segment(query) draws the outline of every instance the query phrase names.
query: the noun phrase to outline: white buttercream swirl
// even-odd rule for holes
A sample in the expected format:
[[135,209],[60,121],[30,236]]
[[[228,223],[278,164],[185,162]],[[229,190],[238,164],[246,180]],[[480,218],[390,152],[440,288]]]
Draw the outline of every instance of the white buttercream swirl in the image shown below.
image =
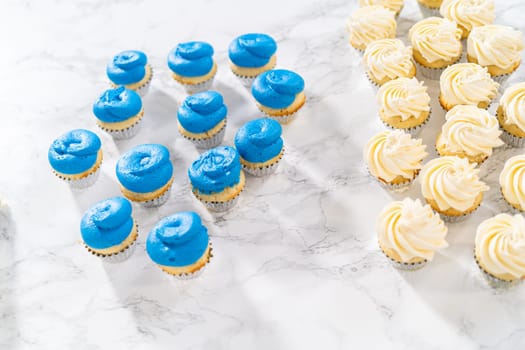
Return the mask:
[[475,246],[476,256],[485,270],[496,277],[506,276],[510,275],[515,279],[520,279],[525,277],[525,218],[521,215],[517,215],[499,214],[482,222],[477,229],[475,240]]
[[495,8],[493,0],[444,0],[440,8],[440,14],[444,17],[459,24],[467,32],[462,36],[466,37],[473,28],[490,24],[494,22],[495,16]]
[[378,239],[382,247],[387,250],[392,250],[396,252],[403,262],[408,262],[415,258],[420,258],[432,260],[436,250],[449,246],[445,239],[447,232],[447,228],[441,219],[438,214],[434,213],[429,205],[422,205],[419,199],[414,200],[407,198],[402,201],[396,201],[385,207],[379,216],[377,224],[377,229]]
[[430,97],[425,86],[415,78],[398,78],[382,85],[377,94],[377,99],[381,114],[386,117],[394,117],[399,116],[403,122],[412,117],[418,118],[422,112],[430,112]]
[[421,174],[421,179],[422,193],[425,198],[435,201],[438,208],[442,211],[453,209],[460,211],[466,211],[471,208],[482,191],[488,191],[489,187],[478,178],[479,170],[475,168],[475,163],[470,163],[466,158],[462,158],[455,156],[446,156],[433,159],[423,166]]
[[381,39],[373,42],[368,45],[364,53],[363,62],[366,69],[368,71],[378,80],[382,80],[386,78],[390,80],[400,77],[408,77],[414,70],[414,64],[412,60],[412,48],[405,46],[401,40],[397,39]]
[[467,50],[468,56],[475,58],[480,65],[485,66],[495,66],[505,70],[512,68],[521,61],[521,53],[525,47],[523,34],[519,31],[507,26],[497,25],[486,25],[486,26],[474,28],[468,37],[467,46]]
[[521,130],[525,131],[525,82],[521,82],[523,83],[516,84],[506,89],[500,100],[500,104],[505,114],[505,118],[504,123],[507,125],[515,125]]
[[520,207],[525,211],[525,155],[518,155],[508,159],[505,163],[504,167],[499,177],[499,181],[502,192],[506,200],[512,204]]
[[410,135],[398,130],[392,131],[385,131],[375,135],[368,142],[364,150],[364,158],[367,162],[370,173],[374,176],[387,182],[390,182],[399,176],[408,179],[412,179],[415,173],[421,169],[422,161],[427,155],[425,151],[427,145],[423,145],[421,139],[413,139]]
[[444,101],[449,105],[477,105],[481,102],[490,103],[497,95],[499,84],[492,79],[486,68],[474,63],[459,63],[448,67],[440,76],[440,92]]
[[359,0],[359,6],[379,5],[387,8],[397,13],[399,13],[402,8],[404,4],[404,0]]
[[436,17],[429,17],[414,24],[409,31],[409,35],[412,46],[430,63],[442,60],[448,61],[454,58],[459,57],[462,51],[461,36],[461,32],[456,23],[447,19]]
[[350,35],[350,42],[358,46],[365,46],[376,40],[386,38],[394,38],[396,33],[397,23],[395,19],[395,13],[382,6],[376,5],[362,7],[353,12],[345,24]]

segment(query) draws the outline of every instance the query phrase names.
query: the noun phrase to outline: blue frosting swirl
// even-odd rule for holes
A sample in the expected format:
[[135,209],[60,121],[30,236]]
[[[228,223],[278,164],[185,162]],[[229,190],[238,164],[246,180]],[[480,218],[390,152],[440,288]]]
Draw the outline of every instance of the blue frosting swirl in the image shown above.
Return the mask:
[[191,165],[188,170],[188,174],[193,187],[205,194],[209,194],[223,191],[225,188],[233,186],[240,182],[241,166],[240,159],[237,150],[229,146],[219,146],[201,154]]
[[202,133],[208,131],[214,127],[220,122],[226,118],[227,112],[227,108],[223,101],[223,97],[220,93],[213,91],[204,91],[206,92],[197,93],[186,97],[178,110],[178,119],[183,128],[193,133]]
[[266,107],[277,109],[285,108],[289,106],[294,102],[296,95],[304,90],[304,81],[302,77],[296,73],[288,70],[280,69],[270,70],[259,75],[254,81],[252,85],[252,94],[257,101],[262,105]]
[[277,121],[267,118],[260,118],[245,123],[237,132],[235,138],[235,145],[241,157],[247,161],[256,163],[265,162],[279,155],[283,147],[283,141],[281,137],[282,131],[282,127]]
[[250,33],[239,36],[230,43],[228,54],[231,61],[236,65],[241,67],[252,68],[262,67],[268,63],[272,55],[274,55],[277,49],[277,45],[274,39],[267,34],[253,33]]
[[101,142],[98,136],[94,133],[90,131],[82,129],[75,129],[64,134],[54,140],[49,149],[48,154],[48,159],[50,164],[54,170],[60,173],[72,175],[81,173],[86,171],[95,165],[98,153],[101,147]]
[[145,77],[146,73],[147,56],[142,51],[130,50],[121,52],[114,56],[110,63],[106,66],[106,72],[109,79],[116,85],[123,85],[136,83],[140,81]]
[[99,202],[87,210],[81,219],[80,228],[83,241],[90,247],[96,249],[105,249],[122,243],[129,235],[133,231],[134,223],[132,216],[132,207],[130,202],[126,199],[122,197],[114,197]]
[[194,41],[192,42],[181,43],[168,54],[168,65],[171,70],[180,76],[189,77],[199,77],[208,74],[212,69],[214,64],[213,57],[214,51],[212,46],[205,42]]
[[118,161],[116,167],[116,174],[119,181],[126,189],[138,193],[146,193],[154,191],[166,185],[172,177],[173,173],[173,166],[170,160],[170,155],[168,150],[165,146],[158,144],[143,144],[135,147],[123,155]]
[[107,123],[112,123],[121,122],[137,115],[142,110],[142,101],[139,94],[122,86],[118,87],[119,88],[106,90],[96,101],[93,106],[93,112],[98,119]]
[[209,239],[207,228],[203,226],[199,215],[194,212],[180,212],[164,218],[157,223],[151,230],[146,241],[146,249],[148,254],[153,261],[160,265],[174,267],[182,267],[190,265],[199,260],[207,250]]

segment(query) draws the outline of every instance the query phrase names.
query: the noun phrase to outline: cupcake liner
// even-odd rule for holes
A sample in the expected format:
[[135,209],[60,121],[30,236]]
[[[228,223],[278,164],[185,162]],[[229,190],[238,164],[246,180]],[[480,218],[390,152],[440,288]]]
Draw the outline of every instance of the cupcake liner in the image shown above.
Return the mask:
[[280,161],[280,158],[279,160],[272,164],[264,167],[258,167],[256,168],[247,166],[243,164],[242,165],[244,171],[249,174],[256,177],[261,177],[269,175],[275,172],[279,165]]
[[183,137],[189,140],[193,143],[194,143],[197,148],[206,149],[214,148],[215,147],[222,143],[223,139],[224,139],[227,122],[226,122],[222,128],[214,135],[208,138],[200,139],[199,139],[188,137],[183,134],[181,134]]
[[144,118],[140,118],[137,122],[130,126],[124,129],[120,130],[111,130],[103,127],[97,124],[99,128],[108,133],[112,136],[113,139],[118,140],[122,140],[129,139],[135,136],[141,128],[142,124],[142,119]]
[[143,85],[139,87],[135,90],[141,97],[141,98],[147,95],[148,91],[149,93],[151,83],[154,73],[153,67],[150,65],[151,70],[151,74],[149,80]]
[[424,260],[420,262],[407,263],[405,262],[400,262],[394,259],[387,255],[385,251],[381,249],[382,252],[392,265],[394,267],[400,270],[410,271],[414,271],[418,270],[422,268],[427,264],[428,260]]
[[96,170],[91,173],[87,176],[83,178],[79,179],[75,179],[65,178],[59,175],[55,172],[54,172],[56,176],[60,178],[62,180],[68,183],[68,184],[72,190],[78,191],[91,187],[98,179],[100,175],[100,165],[99,165]]
[[137,235],[131,244],[126,247],[121,251],[110,255],[105,255],[98,253],[94,251],[86,245],[85,246],[90,253],[100,258],[103,262],[114,263],[119,263],[124,261],[128,259],[133,254],[136,249],[136,242],[138,235],[138,224],[136,227]]
[[238,201],[239,197],[239,195],[236,196],[236,197],[228,201],[224,202],[212,202],[201,200],[197,197],[204,205],[208,210],[216,212],[222,212],[227,211],[233,207],[235,206]]
[[523,214],[523,211],[515,207],[507,200],[503,194],[503,192],[501,186],[500,187],[500,193],[504,203],[505,207],[507,210],[507,212],[509,212],[512,214]]
[[419,125],[414,127],[408,128],[396,128],[390,125],[385,122],[380,118],[381,122],[390,130],[401,130],[409,134],[413,137],[414,137],[418,136],[422,128],[428,123],[430,119],[432,114],[432,109],[431,111],[430,109],[429,114],[425,120]]
[[499,75],[495,76],[492,76],[492,79],[500,84],[500,86],[504,84],[507,81],[511,74],[510,73],[508,74]]
[[503,133],[499,137],[508,145],[512,147],[520,148],[524,146],[525,146],[525,137],[522,137],[516,136],[510,133],[501,127],[500,129]]
[[175,275],[168,274],[174,278],[178,280],[189,281],[187,280],[192,280],[199,277],[205,272],[206,268],[213,257],[213,248],[210,240],[209,246],[210,244],[210,247],[208,259],[205,265],[204,265],[198,270],[191,273],[187,273]]
[[418,3],[420,9],[421,15],[422,13],[423,18],[432,17],[441,17],[440,10],[440,8],[434,8],[428,7],[418,1],[417,3]]
[[366,77],[367,79],[371,85],[373,89],[374,93],[377,93],[381,86],[376,83],[376,82],[371,79],[369,74],[367,73],[369,72],[365,72]]
[[200,92],[206,91],[210,89],[213,83],[215,76],[215,75],[203,82],[195,84],[188,84],[180,83],[184,88],[187,94],[191,95]]
[[444,70],[450,66],[460,62],[461,59],[463,55],[462,53],[459,58],[457,60],[446,66],[441,68],[434,68],[426,67],[419,63],[420,62],[414,61],[417,67],[417,71],[422,73],[421,74],[426,78],[432,80],[439,80],[441,75]]
[[447,222],[448,223],[457,223],[462,222],[467,219],[470,215],[476,212],[480,205],[478,205],[472,212],[463,214],[459,216],[451,216],[440,213],[439,214],[443,221]]
[[299,110],[298,110],[294,112],[286,115],[280,116],[274,116],[267,113],[263,111],[261,111],[265,117],[272,119],[278,122],[283,125],[285,125],[293,121],[297,116]]
[[373,178],[384,188],[390,191],[398,193],[406,191],[410,186],[418,175],[419,171],[414,174],[413,178],[399,184],[393,184],[387,183],[381,180],[372,174],[368,168],[369,175]]
[[480,271],[485,279],[491,287],[496,288],[509,288],[517,285],[522,281],[519,279],[510,281],[506,280],[503,280],[491,274],[482,267],[477,258],[474,249],[474,259]]
[[253,83],[257,76],[243,76],[233,73],[245,88],[250,89]]
[[170,186],[163,194],[158,197],[154,199],[142,202],[139,202],[140,205],[145,208],[153,208],[158,207],[166,203],[169,198],[172,186],[170,184]]

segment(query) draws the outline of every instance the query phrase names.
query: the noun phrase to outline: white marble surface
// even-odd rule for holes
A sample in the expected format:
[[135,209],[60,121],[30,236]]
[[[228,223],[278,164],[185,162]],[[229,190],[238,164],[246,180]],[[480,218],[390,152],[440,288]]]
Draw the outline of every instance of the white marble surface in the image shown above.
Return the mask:
[[[343,23],[358,1],[269,0],[256,4],[246,1],[111,1],[31,1],[3,0],[0,6],[0,92],[2,108],[0,192],[10,205],[0,216],[0,349],[472,349],[525,349],[525,285],[503,292],[492,290],[481,277],[471,255],[476,224],[503,209],[497,190],[497,177],[505,159],[521,151],[500,149],[483,167],[483,175],[492,188],[479,211],[464,223],[448,226],[450,247],[420,272],[395,271],[377,248],[374,228],[376,215],[390,200],[404,197],[385,192],[366,172],[361,153],[366,140],[382,128],[376,116],[375,96],[365,77],[356,53],[348,45]],[[198,151],[176,133],[175,112],[184,92],[171,82],[166,64],[167,53],[178,41],[205,40],[214,45],[219,66],[215,88],[223,94],[230,111],[226,141],[229,145],[239,125],[259,114],[249,94],[228,70],[226,49],[233,37],[247,31],[265,31],[278,40],[278,66],[293,69],[306,79],[308,100],[299,119],[283,129],[288,151],[278,172],[266,180],[250,178],[237,208],[224,215],[211,216],[190,195],[186,169]],[[151,91],[145,99],[145,128],[133,140],[117,143],[100,131],[105,155],[101,180],[87,192],[76,194],[51,174],[46,151],[52,139],[64,131],[80,127],[97,131],[91,111],[92,102],[107,85],[104,73],[106,61],[121,49],[144,49],[156,70]],[[120,265],[105,265],[85,251],[79,241],[79,220],[84,210],[97,201],[119,193],[113,169],[119,154],[136,144],[155,141],[169,146],[177,172],[175,186],[168,204],[156,210],[135,209],[141,226],[140,247],[130,260]],[[198,210],[211,232],[216,256],[200,279],[183,284],[170,280],[150,261],[144,251],[145,234],[157,220],[178,210]],[[498,0],[496,21],[524,29],[525,3],[520,0]],[[437,102],[437,84],[431,82],[433,117],[421,135],[430,146],[445,117]],[[421,17],[414,0],[407,0],[399,21],[399,34],[406,39],[408,28]],[[525,79],[525,67],[521,67],[510,82]],[[421,197],[417,181],[406,195]]]

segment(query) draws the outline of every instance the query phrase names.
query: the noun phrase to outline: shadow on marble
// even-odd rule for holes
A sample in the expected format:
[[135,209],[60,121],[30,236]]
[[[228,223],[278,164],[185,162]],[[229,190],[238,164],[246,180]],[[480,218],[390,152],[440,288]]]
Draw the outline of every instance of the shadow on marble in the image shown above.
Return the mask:
[[13,349],[17,343],[15,338],[19,328],[17,322],[17,310],[15,305],[16,275],[14,249],[17,232],[15,223],[12,217],[10,208],[0,200],[0,348],[5,349]]
[[121,195],[119,188],[119,186],[114,179],[103,171],[102,170],[100,176],[95,184],[91,187],[80,191],[76,190],[72,190],[72,194],[78,209],[80,213],[84,213],[86,210],[99,201],[108,198]]

